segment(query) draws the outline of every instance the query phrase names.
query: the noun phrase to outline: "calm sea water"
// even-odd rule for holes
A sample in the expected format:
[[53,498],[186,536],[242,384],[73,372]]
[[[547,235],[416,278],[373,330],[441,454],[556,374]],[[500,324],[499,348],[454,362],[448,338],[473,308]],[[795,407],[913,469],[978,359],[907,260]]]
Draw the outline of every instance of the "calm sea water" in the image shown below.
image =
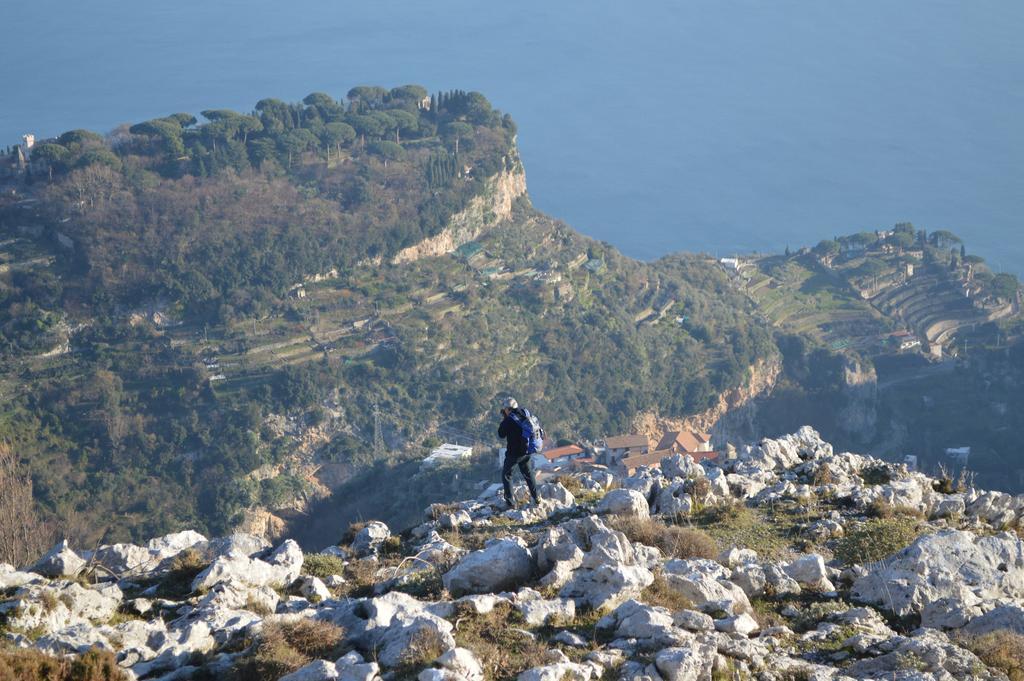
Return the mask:
[[688,0],[657,2],[519,0],[503,4],[466,0],[341,2],[238,0],[143,2],[136,0],[4,0],[0,6],[0,144],[14,143],[25,131],[47,136],[75,126],[107,131],[117,124],[175,112],[224,107],[248,110],[265,95],[294,101],[317,89],[341,96],[351,85],[420,83],[430,88],[478,89],[517,119],[532,197],[537,206],[588,234],[609,241],[634,257],[651,258],[677,249],[722,254],[816,243],[820,238],[909,220],[927,229],[952,229],[996,267],[1024,273],[1024,4],[1018,0]]

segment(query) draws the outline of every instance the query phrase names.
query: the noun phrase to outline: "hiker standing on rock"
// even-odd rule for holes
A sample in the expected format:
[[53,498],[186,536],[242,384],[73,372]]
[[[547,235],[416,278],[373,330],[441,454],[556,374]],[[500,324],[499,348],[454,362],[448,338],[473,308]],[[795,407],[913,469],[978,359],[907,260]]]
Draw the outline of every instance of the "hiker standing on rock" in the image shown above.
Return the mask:
[[534,503],[539,503],[531,459],[532,454],[539,452],[543,447],[543,431],[538,420],[527,410],[519,407],[517,401],[511,397],[507,397],[504,401],[501,411],[503,418],[498,430],[498,436],[506,439],[507,445],[502,470],[502,480],[505,499],[510,509],[516,507],[511,485],[513,470],[517,465],[525,480]]

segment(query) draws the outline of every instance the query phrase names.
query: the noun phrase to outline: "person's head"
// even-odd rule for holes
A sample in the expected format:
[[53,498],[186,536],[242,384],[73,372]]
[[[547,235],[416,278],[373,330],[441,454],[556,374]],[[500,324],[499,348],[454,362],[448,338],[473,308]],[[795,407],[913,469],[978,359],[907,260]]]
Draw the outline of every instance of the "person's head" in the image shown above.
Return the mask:
[[518,408],[518,404],[516,400],[510,396],[505,398],[502,407],[501,412],[503,416],[507,416],[511,412]]

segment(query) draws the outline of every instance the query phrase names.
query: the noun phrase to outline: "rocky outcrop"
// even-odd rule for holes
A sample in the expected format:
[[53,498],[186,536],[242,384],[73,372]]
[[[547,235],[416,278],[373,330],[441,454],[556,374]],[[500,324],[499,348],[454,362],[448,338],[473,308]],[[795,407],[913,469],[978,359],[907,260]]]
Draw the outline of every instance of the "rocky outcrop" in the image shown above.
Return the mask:
[[[290,540],[273,547],[246,533],[211,539],[189,532],[163,536],[144,545],[118,544],[80,553],[62,542],[29,570],[0,564],[0,627],[9,644],[65,656],[98,647],[113,651],[120,665],[141,681],[227,677],[272,627],[337,625],[338,646],[292,665],[284,678],[371,681],[400,675],[422,681],[481,681],[492,676],[585,681],[608,678],[660,680],[725,678],[792,679],[1004,679],[970,651],[971,641],[984,634],[1024,635],[1024,544],[1015,532],[1024,521],[1024,498],[972,489],[945,495],[928,477],[900,466],[836,450],[808,426],[793,434],[738,448],[734,459],[696,462],[681,456],[620,479],[595,471],[541,487],[546,499],[529,509],[505,510],[498,487],[486,488],[477,499],[427,509],[423,524],[393,537],[384,524],[371,521],[346,544],[309,558]],[[845,541],[875,522],[913,525],[915,537],[860,564],[843,562]],[[703,524],[718,537],[717,559],[687,544],[675,524]],[[866,516],[889,507],[916,514],[877,521]],[[319,564],[346,574],[308,573]]]
[[460,246],[477,238],[485,232],[511,217],[514,201],[527,192],[524,170],[514,151],[510,161],[511,169],[505,169],[485,181],[483,194],[472,198],[464,210],[452,216],[446,226],[440,233],[399,251],[391,259],[392,264],[412,262],[423,258],[451,253]]

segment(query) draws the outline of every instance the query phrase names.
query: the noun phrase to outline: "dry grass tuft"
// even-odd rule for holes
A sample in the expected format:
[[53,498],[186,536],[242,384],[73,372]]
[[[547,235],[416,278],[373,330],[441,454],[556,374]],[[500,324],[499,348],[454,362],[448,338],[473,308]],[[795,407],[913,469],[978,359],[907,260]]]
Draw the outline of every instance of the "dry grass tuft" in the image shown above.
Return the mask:
[[158,595],[168,598],[181,598],[191,593],[191,584],[195,577],[209,565],[195,548],[189,548],[179,553],[170,561],[168,573],[163,577],[159,587]]
[[233,681],[274,681],[297,670],[317,658],[333,658],[338,656],[345,631],[333,623],[315,620],[299,620],[287,623],[270,623],[264,627],[252,652],[243,659],[238,661],[233,671]]
[[648,605],[664,607],[673,612],[692,609],[694,605],[689,599],[682,595],[670,586],[663,573],[656,572],[652,583],[641,592],[639,600]]
[[657,547],[666,557],[684,559],[699,558],[714,559],[718,554],[717,546],[714,540],[701,530],[673,525],[667,525],[659,520],[620,516],[611,516],[608,521],[610,526],[624,533],[630,541]]
[[896,517],[906,517],[921,520],[925,519],[925,514],[917,508],[905,505],[894,505],[881,498],[877,498],[870,504],[866,510],[866,514],[871,517],[886,519]]
[[965,639],[965,646],[981,659],[987,666],[995,668],[1006,674],[1010,681],[1024,681],[1024,636],[1011,630],[1004,629],[994,631],[978,636]]
[[338,545],[346,545],[351,544],[357,534],[363,529],[369,525],[369,521],[360,521],[352,523],[351,522]]
[[485,679],[514,679],[525,670],[546,664],[548,645],[542,640],[530,636],[525,630],[521,615],[507,603],[498,604],[490,613],[479,615],[471,612],[456,618],[454,635],[458,645],[474,651],[484,667]]
[[55,658],[35,650],[0,650],[0,681],[128,681],[128,675],[117,665],[115,656],[110,652],[97,649],[92,649],[78,657],[70,658]]

